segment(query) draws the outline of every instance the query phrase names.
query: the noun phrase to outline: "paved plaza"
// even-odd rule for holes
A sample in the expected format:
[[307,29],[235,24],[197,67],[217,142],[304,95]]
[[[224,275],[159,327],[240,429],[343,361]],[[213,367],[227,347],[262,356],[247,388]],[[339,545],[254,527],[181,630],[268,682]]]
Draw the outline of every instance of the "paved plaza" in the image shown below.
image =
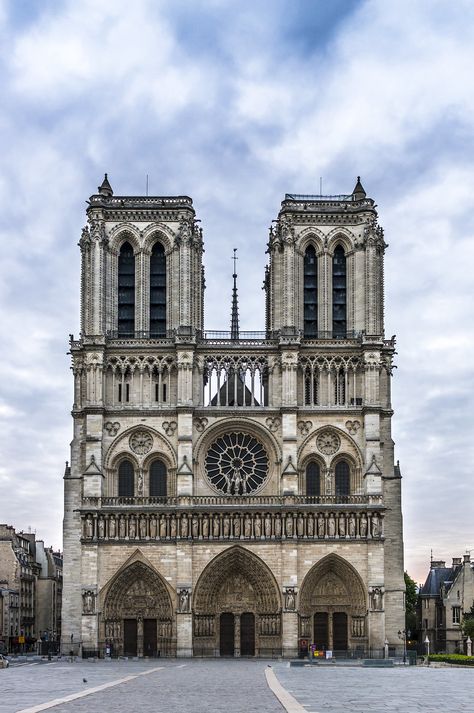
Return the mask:
[[[102,712],[126,713],[141,710],[159,713],[204,713],[209,711],[231,713],[280,713],[285,710],[266,681],[279,683],[288,694],[284,702],[289,713],[386,713],[434,713],[439,711],[454,713],[474,710],[473,697],[474,670],[455,668],[396,667],[391,669],[366,669],[359,667],[325,667],[321,666],[290,668],[286,662],[270,662],[255,660],[174,660],[94,662],[80,661],[37,662],[18,665],[0,671],[0,713],[36,713],[49,709],[56,713],[81,713]],[[270,673],[267,666],[271,666],[276,678]]]

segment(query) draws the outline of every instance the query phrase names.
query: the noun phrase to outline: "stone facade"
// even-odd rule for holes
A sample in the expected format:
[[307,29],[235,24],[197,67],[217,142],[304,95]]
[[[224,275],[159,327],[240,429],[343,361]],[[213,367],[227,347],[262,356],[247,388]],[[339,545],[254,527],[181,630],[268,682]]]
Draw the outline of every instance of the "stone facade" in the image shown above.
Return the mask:
[[328,649],[383,648],[385,640],[397,647],[404,620],[403,550],[399,468],[393,462],[390,389],[395,339],[386,340],[383,331],[383,255],[386,247],[374,205],[358,182],[352,194],[341,196],[286,196],[269,236],[266,276],[266,331],[261,333],[239,332],[235,300],[231,332],[205,332],[203,322],[203,240],[190,197],[115,197],[107,179],[89,200],[88,221],[81,238],[81,336],[70,341],[74,379],[74,435],[65,474],[63,646],[138,655],[262,655],[269,652],[295,655],[301,638]]

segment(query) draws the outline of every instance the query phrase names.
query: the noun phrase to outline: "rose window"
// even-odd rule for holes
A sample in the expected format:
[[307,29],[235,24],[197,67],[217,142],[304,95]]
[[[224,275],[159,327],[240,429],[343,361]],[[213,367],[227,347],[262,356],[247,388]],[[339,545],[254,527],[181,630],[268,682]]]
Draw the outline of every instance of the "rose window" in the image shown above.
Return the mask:
[[249,494],[259,488],[264,482],[268,473],[268,455],[263,445],[254,437],[244,433],[229,433],[216,439],[209,448],[205,460],[205,466],[208,478],[212,485],[218,490],[226,494],[239,495]]
[[316,442],[317,447],[319,451],[326,455],[331,455],[336,453],[340,446],[340,440],[339,436],[331,431],[324,431],[318,435]]
[[145,455],[152,449],[153,445],[153,439],[150,433],[146,431],[135,431],[130,437],[129,442],[131,450],[135,453],[139,455]]

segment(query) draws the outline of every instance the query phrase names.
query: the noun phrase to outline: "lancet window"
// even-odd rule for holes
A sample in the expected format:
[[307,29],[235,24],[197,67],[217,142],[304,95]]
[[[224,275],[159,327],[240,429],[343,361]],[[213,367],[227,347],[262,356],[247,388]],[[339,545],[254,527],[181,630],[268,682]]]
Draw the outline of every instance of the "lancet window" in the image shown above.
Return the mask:
[[132,246],[126,241],[121,247],[118,259],[118,332],[119,336],[128,337],[134,337],[135,325],[135,259]]
[[127,406],[137,402],[150,407],[160,407],[171,405],[173,394],[173,373],[175,369],[175,358],[170,356],[156,357],[121,357],[111,356],[107,364],[107,397],[112,406],[116,405]]
[[155,460],[150,464],[149,477],[149,496],[164,497],[167,495],[167,469],[165,464],[160,460]]
[[335,490],[336,496],[341,497],[350,496],[350,470],[349,465],[346,460],[341,460],[336,464],[335,471]]
[[256,407],[268,404],[267,360],[263,357],[253,356],[238,357],[228,356],[226,357],[209,357],[205,360],[203,384],[203,402],[205,406],[220,407],[224,406],[241,407]]
[[150,259],[150,337],[166,337],[166,258],[163,246],[157,242],[153,247]]
[[324,356],[302,355],[299,360],[299,404],[310,407],[315,406],[329,407],[333,406],[362,405],[362,399],[360,395],[362,388],[360,373],[361,366],[359,358],[354,356],[341,357],[337,356]]
[[346,258],[343,247],[339,245],[335,249],[333,257],[333,334],[334,337],[345,338],[347,331],[347,301],[346,278]]
[[317,313],[318,309],[317,286],[317,263],[316,252],[314,246],[310,245],[306,250],[304,258],[304,337],[309,338],[316,338],[318,328]]
[[306,496],[320,496],[320,468],[318,462],[312,461],[307,464],[306,470]]
[[120,464],[118,470],[118,495],[125,497],[134,497],[134,471],[133,464],[128,460],[123,460]]

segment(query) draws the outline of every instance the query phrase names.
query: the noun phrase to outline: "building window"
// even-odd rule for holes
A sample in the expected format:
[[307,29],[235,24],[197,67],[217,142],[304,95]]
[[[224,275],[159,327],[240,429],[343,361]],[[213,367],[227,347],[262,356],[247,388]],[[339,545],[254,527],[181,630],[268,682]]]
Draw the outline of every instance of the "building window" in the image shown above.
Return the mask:
[[166,465],[160,460],[156,460],[151,463],[149,477],[149,496],[164,497],[167,495],[167,472]]
[[341,497],[347,497],[350,493],[350,469],[348,463],[345,461],[340,461],[336,464],[335,473],[335,490],[336,496]]
[[135,323],[135,259],[132,247],[127,241],[121,247],[118,260],[118,334],[121,336],[134,337]]
[[342,368],[334,372],[334,393],[335,405],[345,405],[346,399],[346,375],[344,370]]
[[453,624],[460,624],[461,614],[461,608],[457,606],[456,606],[452,608],[452,620]]
[[155,243],[153,247],[150,262],[150,337],[166,337],[166,258],[163,246],[159,243]]
[[306,470],[306,496],[320,496],[320,468],[318,463],[312,461],[307,465]]
[[342,246],[338,246],[335,250],[333,258],[333,337],[346,338],[347,326],[346,280],[346,257]]
[[304,337],[309,338],[317,338],[317,331],[318,327],[317,318],[318,303],[317,296],[317,261],[315,248],[311,244],[306,250],[304,258]]
[[134,470],[133,465],[129,460],[125,460],[120,463],[118,471],[118,495],[125,497],[134,497]]

